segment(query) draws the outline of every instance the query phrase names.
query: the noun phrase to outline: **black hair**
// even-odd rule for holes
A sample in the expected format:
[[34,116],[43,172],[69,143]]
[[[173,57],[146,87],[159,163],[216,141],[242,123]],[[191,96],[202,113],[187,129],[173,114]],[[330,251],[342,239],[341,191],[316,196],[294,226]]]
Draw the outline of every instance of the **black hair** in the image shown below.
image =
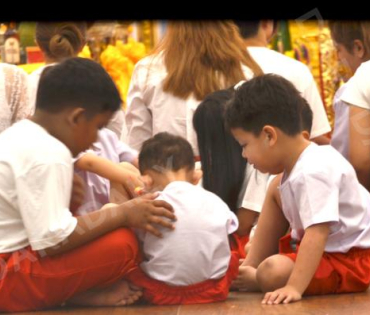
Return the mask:
[[240,34],[244,39],[250,38],[256,36],[258,33],[261,21],[259,20],[248,20],[250,21],[242,20],[234,20],[234,23],[238,26]]
[[55,113],[59,112],[69,107],[81,107],[85,109],[87,117],[91,117],[96,114],[106,111],[114,112],[119,109],[122,102],[120,96],[119,92],[112,79],[102,66],[94,61],[83,58],[74,57],[66,60],[56,65],[45,68],[40,78],[36,100],[36,109],[40,109],[48,112]]
[[197,135],[198,144],[203,173],[203,187],[219,196],[229,207],[235,213],[238,207],[238,198],[243,182],[245,174],[246,161],[242,156],[242,149],[229,131],[225,128],[224,121],[224,114],[226,102],[231,99],[234,93],[233,89],[215,91],[210,94],[200,103],[195,112],[193,118],[193,125]]
[[312,111],[307,102],[301,95],[291,82],[278,75],[272,74],[268,74],[256,77],[242,84],[236,91],[234,96],[228,104],[225,116],[226,122],[229,128],[240,128],[246,131],[251,132],[257,137],[265,125],[270,125],[278,128],[286,134],[290,136],[295,136],[312,125]]
[[159,172],[170,170],[171,171],[177,171],[184,168],[188,170],[193,170],[195,166],[193,150],[189,142],[183,138],[166,132],[162,132],[157,134],[143,143],[139,156],[139,171],[142,173],[148,170],[153,170]]

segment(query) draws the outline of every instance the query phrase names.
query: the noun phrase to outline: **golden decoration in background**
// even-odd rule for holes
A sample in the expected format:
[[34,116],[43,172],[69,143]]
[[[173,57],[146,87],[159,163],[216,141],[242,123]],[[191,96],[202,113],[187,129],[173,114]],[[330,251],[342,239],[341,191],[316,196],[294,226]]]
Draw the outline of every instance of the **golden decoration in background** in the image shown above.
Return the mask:
[[327,26],[327,24],[322,21],[289,21],[289,29],[293,48],[296,58],[307,65],[311,71],[318,87],[322,98],[331,127],[333,127],[334,123],[333,99],[335,93],[339,86],[340,81],[338,71],[339,67],[335,49],[330,36],[330,32]]

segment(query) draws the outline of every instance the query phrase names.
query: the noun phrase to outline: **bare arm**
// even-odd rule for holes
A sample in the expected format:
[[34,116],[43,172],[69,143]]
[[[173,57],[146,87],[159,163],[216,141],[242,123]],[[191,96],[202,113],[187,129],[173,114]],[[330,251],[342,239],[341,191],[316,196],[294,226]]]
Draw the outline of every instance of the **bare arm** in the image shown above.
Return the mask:
[[295,264],[286,286],[273,292],[267,293],[262,303],[273,304],[287,303],[299,300],[308,286],[316,271],[324,252],[325,247],[330,230],[329,223],[323,223],[311,226],[306,229],[300,246]]
[[83,216],[77,217],[78,222],[76,228],[68,238],[54,246],[43,250],[48,255],[55,255],[63,253],[85,244],[109,232],[121,227],[134,227],[144,229],[159,237],[162,235],[155,226],[157,224],[171,229],[175,228],[170,220],[176,219],[173,213],[172,206],[164,201],[158,200],[152,200],[158,195],[154,194],[150,194],[145,196],[131,200],[122,204],[110,207],[97,211],[89,213]]
[[239,208],[237,214],[239,225],[237,232],[238,235],[242,236],[249,235],[257,218],[258,218],[259,214],[258,212],[244,208]]
[[255,268],[266,258],[278,252],[279,239],[286,233],[289,227],[289,224],[284,215],[281,209],[281,205],[279,192],[277,188],[281,179],[281,174],[273,179],[268,188],[256,230],[250,250],[242,266],[251,266]]
[[86,153],[80,158],[75,162],[75,165],[82,170],[94,173],[111,181],[119,183],[123,185],[125,189],[128,193],[131,198],[135,196],[134,188],[138,186],[142,186],[142,183],[139,178],[139,173],[137,169],[127,163],[122,163],[118,164],[114,163],[108,159],[102,158],[91,153]]
[[370,192],[370,111],[359,107],[350,105],[349,108],[349,160],[355,169],[359,180],[362,185]]

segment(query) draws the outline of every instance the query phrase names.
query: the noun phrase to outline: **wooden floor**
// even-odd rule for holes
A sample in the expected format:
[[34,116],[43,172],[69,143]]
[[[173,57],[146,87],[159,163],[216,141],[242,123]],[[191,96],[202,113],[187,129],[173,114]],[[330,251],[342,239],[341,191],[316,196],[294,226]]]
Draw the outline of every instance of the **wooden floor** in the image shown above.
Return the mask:
[[286,305],[268,306],[260,304],[261,300],[262,294],[256,294],[237,292],[232,292],[227,301],[219,303],[199,305],[163,306],[148,306],[138,305],[126,307],[85,308],[63,308],[41,312],[23,313],[16,313],[19,314],[39,315],[74,314],[103,315],[198,315],[215,315],[219,314],[236,315],[284,315],[288,314],[297,315],[370,315],[370,290],[364,293],[306,297],[301,301]]

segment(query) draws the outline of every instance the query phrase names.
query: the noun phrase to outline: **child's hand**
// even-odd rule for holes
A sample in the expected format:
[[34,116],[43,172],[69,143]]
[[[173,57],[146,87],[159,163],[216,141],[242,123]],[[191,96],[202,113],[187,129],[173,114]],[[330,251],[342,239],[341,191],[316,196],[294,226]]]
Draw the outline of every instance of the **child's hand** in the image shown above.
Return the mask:
[[143,196],[129,201],[124,203],[126,210],[126,226],[130,227],[134,227],[143,229],[159,237],[162,237],[162,233],[154,226],[159,224],[164,227],[171,229],[174,229],[174,226],[170,220],[174,221],[176,218],[173,212],[172,206],[166,202],[161,200],[154,200],[159,194],[151,193],[153,194],[147,194]]
[[262,304],[274,305],[282,303],[286,304],[291,302],[298,301],[302,299],[302,297],[301,293],[297,291],[294,287],[287,285],[284,287],[279,289],[274,291],[275,292],[267,292],[264,297],[262,301]]
[[239,268],[239,273],[237,277],[232,283],[231,288],[246,291],[255,291],[256,287],[256,268],[250,266],[246,266],[240,265]]

